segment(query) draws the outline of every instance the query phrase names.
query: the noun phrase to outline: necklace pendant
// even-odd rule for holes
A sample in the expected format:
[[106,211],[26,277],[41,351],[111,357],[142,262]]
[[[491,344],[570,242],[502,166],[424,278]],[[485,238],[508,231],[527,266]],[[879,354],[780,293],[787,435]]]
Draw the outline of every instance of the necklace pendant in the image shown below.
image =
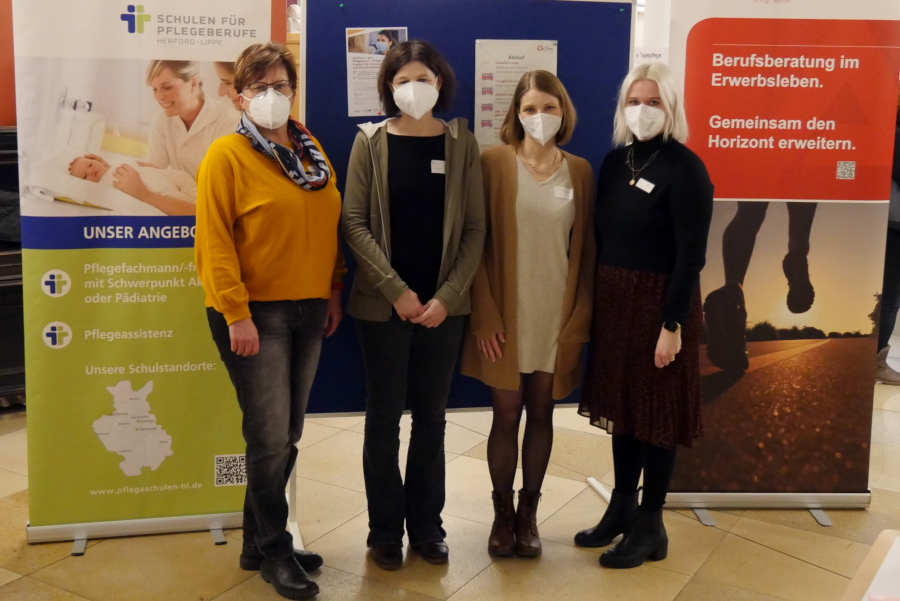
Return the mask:
[[635,179],[633,178],[629,180],[629,184],[630,186],[634,186],[635,184]]

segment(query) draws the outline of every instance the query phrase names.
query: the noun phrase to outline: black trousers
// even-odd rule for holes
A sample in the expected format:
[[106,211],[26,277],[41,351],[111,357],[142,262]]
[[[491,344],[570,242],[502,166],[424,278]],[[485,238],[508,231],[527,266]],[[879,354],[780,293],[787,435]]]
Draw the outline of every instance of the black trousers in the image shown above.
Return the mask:
[[[367,398],[363,463],[369,515],[368,545],[399,544],[402,540],[405,520],[409,542],[414,544],[442,540],[445,536],[440,515],[445,502],[445,455],[444,450],[445,412],[453,374],[459,356],[466,320],[464,316],[448,318],[437,328],[426,328],[393,317],[387,322],[357,320],[366,373]],[[399,469],[399,421],[405,407],[411,410],[412,424],[404,482]]]

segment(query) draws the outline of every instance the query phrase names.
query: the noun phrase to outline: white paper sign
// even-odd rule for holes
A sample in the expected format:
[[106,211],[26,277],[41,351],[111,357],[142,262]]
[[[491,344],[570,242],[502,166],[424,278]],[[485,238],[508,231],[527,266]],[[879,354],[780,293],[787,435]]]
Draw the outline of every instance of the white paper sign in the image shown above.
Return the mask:
[[501,143],[499,132],[519,80],[524,73],[531,70],[542,69],[557,74],[557,41],[547,40],[496,40],[478,39],[475,43],[475,120],[474,129],[477,140],[483,149]]

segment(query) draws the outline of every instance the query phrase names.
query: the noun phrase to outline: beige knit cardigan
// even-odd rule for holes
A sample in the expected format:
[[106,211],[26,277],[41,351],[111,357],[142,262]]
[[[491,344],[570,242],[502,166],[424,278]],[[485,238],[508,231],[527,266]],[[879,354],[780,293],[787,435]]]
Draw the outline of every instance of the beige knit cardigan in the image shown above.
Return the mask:
[[[517,166],[514,146],[506,145],[489,149],[482,154],[482,170],[488,221],[484,254],[471,288],[472,312],[461,361],[461,372],[495,388],[518,391],[520,382],[517,357],[517,247],[518,241],[516,224]],[[592,168],[585,159],[563,152],[571,176],[575,207],[575,216],[570,238],[568,271],[552,394],[554,399],[566,398],[576,387],[581,379],[581,352],[590,335],[596,252],[594,229],[594,181]],[[486,338],[497,332],[503,332],[506,342],[502,346],[503,358],[493,364],[480,353],[475,337]],[[542,282],[532,282],[534,286],[541,286]]]

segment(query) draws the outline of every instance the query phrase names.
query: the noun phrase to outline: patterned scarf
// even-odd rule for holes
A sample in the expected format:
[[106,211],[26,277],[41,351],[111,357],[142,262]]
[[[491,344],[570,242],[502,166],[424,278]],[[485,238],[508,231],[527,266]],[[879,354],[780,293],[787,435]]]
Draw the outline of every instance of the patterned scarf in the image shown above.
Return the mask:
[[[236,131],[248,138],[254,149],[273,158],[278,162],[286,176],[299,186],[306,190],[313,191],[324,189],[330,178],[330,170],[326,160],[313,141],[309,132],[298,123],[292,119],[288,121],[288,135],[298,152],[264,138],[246,114],[242,114],[241,120]],[[313,164],[309,171],[303,164],[301,160],[305,153]]]

